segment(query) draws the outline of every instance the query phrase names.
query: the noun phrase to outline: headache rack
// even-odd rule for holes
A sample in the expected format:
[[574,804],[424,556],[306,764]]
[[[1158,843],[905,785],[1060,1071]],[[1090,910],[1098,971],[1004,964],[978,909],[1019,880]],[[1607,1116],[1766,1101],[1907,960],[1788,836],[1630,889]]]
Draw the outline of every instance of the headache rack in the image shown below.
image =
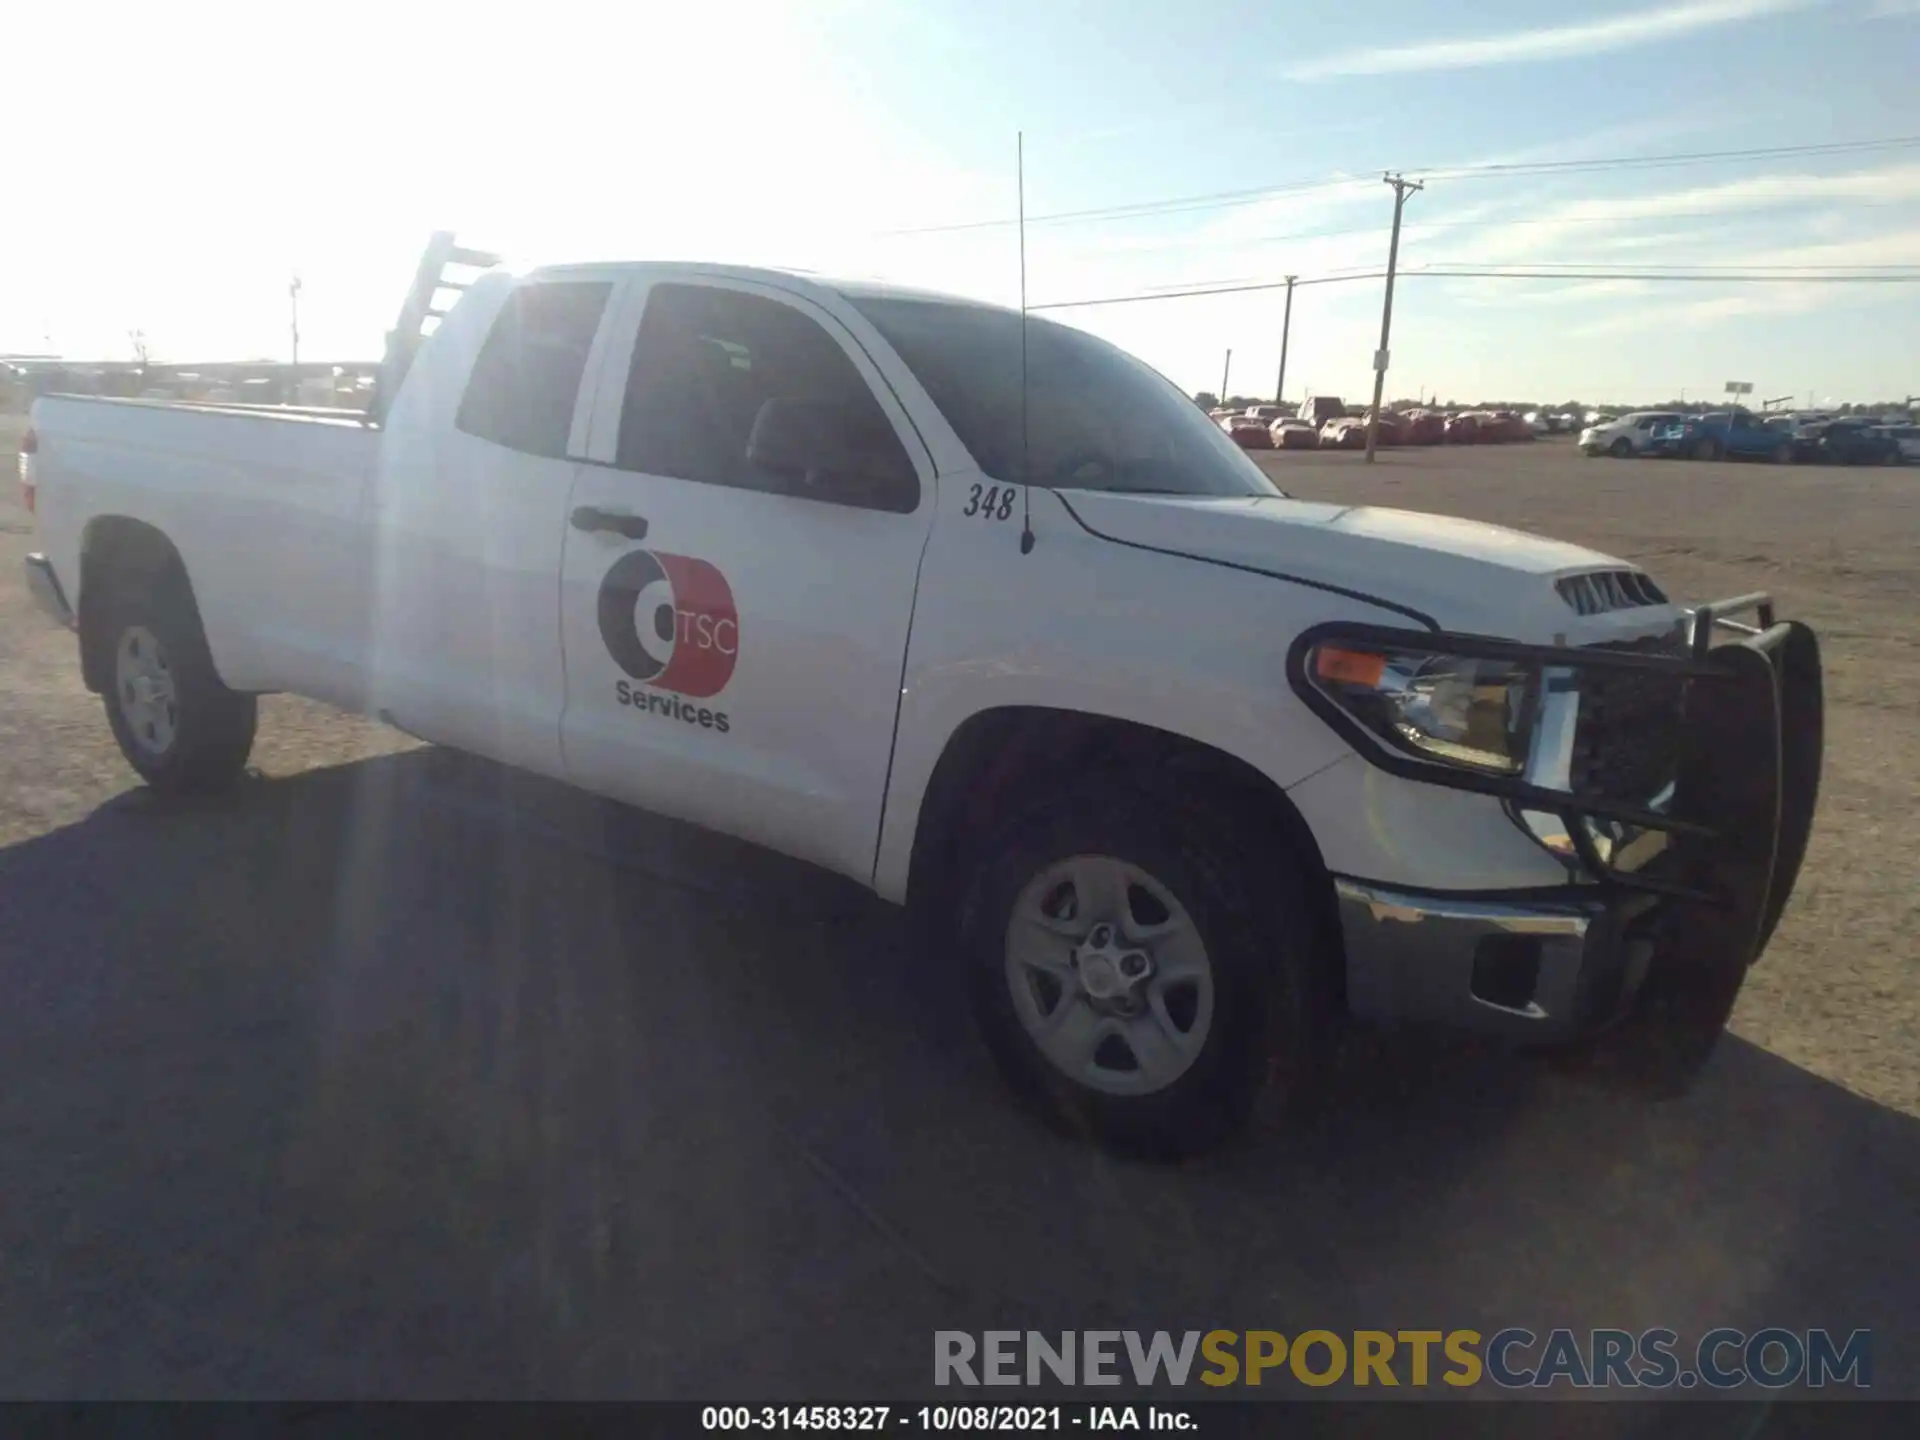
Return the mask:
[[[1596,646],[1534,645],[1481,636],[1336,622],[1310,628],[1294,642],[1287,659],[1288,676],[1297,694],[1374,765],[1411,780],[1497,796],[1522,809],[1555,815],[1565,823],[1582,870],[1602,884],[1755,913],[1762,919],[1761,944],[1771,931],[1797,876],[1811,827],[1823,746],[1822,678],[1817,638],[1800,622],[1777,622],[1771,596],[1756,592],[1692,609],[1679,653]],[[1551,669],[1676,681],[1684,694],[1671,738],[1677,769],[1670,803],[1661,808],[1640,800],[1459,769],[1393,749],[1336,705],[1307,673],[1313,648],[1328,641],[1512,662],[1543,672]],[[1598,852],[1587,821],[1610,821],[1671,836],[1666,873],[1622,872]],[[1716,629],[1741,637],[1715,646]],[[1750,613],[1758,624],[1731,618]]]
[[383,424],[389,408],[424,339],[430,333],[429,322],[437,323],[451,308],[451,301],[443,308],[436,308],[436,299],[444,291],[462,292],[472,280],[451,278],[446,274],[450,266],[479,272],[502,263],[500,255],[459,246],[450,230],[433,233],[418,265],[395,327],[387,333],[384,355],[363,420],[369,427]]

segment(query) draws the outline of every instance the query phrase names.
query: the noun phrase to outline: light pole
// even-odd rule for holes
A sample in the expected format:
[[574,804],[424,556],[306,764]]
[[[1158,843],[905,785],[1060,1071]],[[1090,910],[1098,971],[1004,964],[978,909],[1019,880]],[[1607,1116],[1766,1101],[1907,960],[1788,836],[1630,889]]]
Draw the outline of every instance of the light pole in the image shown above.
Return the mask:
[[1223,408],[1229,404],[1228,397],[1228,381],[1229,377],[1232,351],[1229,347],[1225,353],[1225,359],[1223,365],[1223,376],[1220,397],[1220,403]]

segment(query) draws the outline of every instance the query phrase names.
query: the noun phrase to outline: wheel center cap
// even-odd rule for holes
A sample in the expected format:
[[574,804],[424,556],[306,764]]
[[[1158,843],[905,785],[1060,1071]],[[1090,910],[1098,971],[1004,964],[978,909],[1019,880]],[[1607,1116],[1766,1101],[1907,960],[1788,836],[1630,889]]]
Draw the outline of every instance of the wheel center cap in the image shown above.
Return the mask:
[[1093,999],[1108,1000],[1119,998],[1131,987],[1122,976],[1112,957],[1099,954],[1083,955],[1078,966],[1081,983]]
[[1076,953],[1076,968],[1083,991],[1094,1001],[1131,1003],[1134,992],[1153,972],[1152,961],[1143,949],[1122,949],[1110,935],[1102,937],[1107,942],[1099,947],[1083,947]]

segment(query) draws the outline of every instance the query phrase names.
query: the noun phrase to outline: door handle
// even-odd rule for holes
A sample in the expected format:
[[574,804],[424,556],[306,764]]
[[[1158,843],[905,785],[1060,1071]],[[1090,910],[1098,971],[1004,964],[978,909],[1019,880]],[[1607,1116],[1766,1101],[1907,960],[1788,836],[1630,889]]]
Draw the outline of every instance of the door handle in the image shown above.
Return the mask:
[[586,532],[613,532],[633,540],[641,540],[647,536],[649,528],[648,521],[642,516],[605,510],[592,506],[580,506],[571,511],[570,522],[573,528]]

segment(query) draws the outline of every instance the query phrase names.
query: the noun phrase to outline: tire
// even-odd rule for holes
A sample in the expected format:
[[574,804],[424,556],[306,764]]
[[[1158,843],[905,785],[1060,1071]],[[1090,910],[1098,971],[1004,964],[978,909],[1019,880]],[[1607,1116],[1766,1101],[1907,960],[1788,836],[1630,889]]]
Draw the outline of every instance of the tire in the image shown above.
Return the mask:
[[[1210,1150],[1243,1128],[1269,1081],[1282,1106],[1297,1106],[1319,1092],[1332,1062],[1336,1008],[1304,867],[1184,805],[1107,780],[1066,790],[1006,827],[979,851],[985,858],[969,882],[956,928],[974,1010],[986,1043],[1015,1091],[1055,1126],[1126,1154],[1170,1161]],[[1145,952],[1150,973],[1127,983],[1134,954]],[[1160,938],[1132,939],[1127,932],[1161,925]]]
[[184,578],[176,572],[141,590],[113,589],[101,598],[95,634],[103,653],[103,705],[121,753],[152,789],[167,795],[208,794],[230,789],[244,772],[257,728],[256,697],[228,689],[215,670],[193,600]]
[[1696,442],[1692,452],[1693,458],[1697,460],[1716,461],[1721,458],[1721,449],[1719,443],[1711,437],[1705,437]]
[[1625,437],[1618,437],[1610,446],[1608,452],[1614,459],[1625,459],[1630,457],[1632,453],[1632,442]]
[[1775,464],[1792,464],[1794,460],[1794,449],[1791,441],[1787,441],[1776,447],[1771,457]]

